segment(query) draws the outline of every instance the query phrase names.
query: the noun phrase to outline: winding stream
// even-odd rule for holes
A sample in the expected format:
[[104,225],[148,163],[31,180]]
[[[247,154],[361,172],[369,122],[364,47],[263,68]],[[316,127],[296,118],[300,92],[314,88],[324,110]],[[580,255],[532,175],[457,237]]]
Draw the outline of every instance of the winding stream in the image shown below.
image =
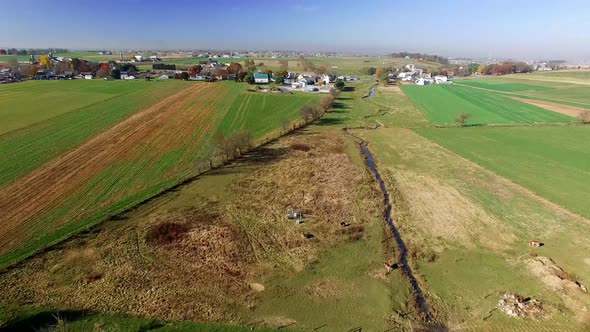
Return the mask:
[[364,99],[370,98],[375,96],[375,86],[373,86],[370,90],[369,95],[362,97]]
[[429,308],[423,292],[412,272],[411,268],[408,263],[407,248],[399,232],[394,225],[391,217],[392,211],[392,206],[390,202],[390,196],[383,180],[377,169],[374,159],[365,142],[364,141],[360,144],[360,148],[365,157],[368,166],[374,174],[384,196],[384,202],[386,207],[385,220],[393,234],[400,252],[400,260],[399,265],[403,272],[409,280],[415,295],[417,303],[427,322],[431,322],[431,316]]

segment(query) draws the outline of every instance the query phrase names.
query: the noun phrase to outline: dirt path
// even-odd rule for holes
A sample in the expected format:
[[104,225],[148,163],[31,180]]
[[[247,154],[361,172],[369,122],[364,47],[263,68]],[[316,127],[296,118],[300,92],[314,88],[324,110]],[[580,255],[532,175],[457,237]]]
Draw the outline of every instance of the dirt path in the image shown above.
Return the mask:
[[589,111],[588,109],[572,106],[554,103],[545,101],[533,100],[515,97],[509,97],[512,99],[529,104],[548,110],[570,116],[576,118],[578,117],[580,113],[585,111]]
[[23,239],[31,236],[31,229],[35,227],[34,220],[73,193],[95,176],[104,171],[112,162],[126,157],[134,150],[139,142],[149,141],[150,136],[161,129],[163,123],[173,120],[178,110],[188,107],[192,99],[188,98],[209,86],[204,84],[193,86],[165,99],[141,112],[134,115],[76,148],[38,168],[14,183],[0,190],[0,209],[3,221],[0,225],[0,255],[9,252],[22,243]]

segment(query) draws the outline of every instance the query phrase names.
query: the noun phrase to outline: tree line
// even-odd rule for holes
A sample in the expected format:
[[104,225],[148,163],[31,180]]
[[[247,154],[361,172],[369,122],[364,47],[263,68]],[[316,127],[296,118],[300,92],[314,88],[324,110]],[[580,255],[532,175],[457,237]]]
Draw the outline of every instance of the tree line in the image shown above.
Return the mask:
[[[12,55],[39,55],[53,53],[68,53],[69,51],[68,49],[58,48],[35,49],[21,49],[17,50],[16,48],[9,48],[11,49],[2,50],[6,52],[5,53],[5,54]],[[0,52],[0,53],[4,53],[5,52]]]
[[477,72],[484,75],[494,75],[498,76],[503,75],[514,73],[525,73],[532,72],[533,70],[532,66],[528,65],[523,62],[512,62],[509,61],[498,64],[478,65]]
[[413,59],[420,59],[426,61],[435,62],[443,64],[447,64],[449,63],[448,58],[437,55],[432,55],[419,53],[401,52],[395,52],[390,55],[390,56],[394,58],[405,58],[406,56]]
[[152,65],[152,69],[157,70],[176,70],[176,66],[177,65],[173,64],[156,63]]

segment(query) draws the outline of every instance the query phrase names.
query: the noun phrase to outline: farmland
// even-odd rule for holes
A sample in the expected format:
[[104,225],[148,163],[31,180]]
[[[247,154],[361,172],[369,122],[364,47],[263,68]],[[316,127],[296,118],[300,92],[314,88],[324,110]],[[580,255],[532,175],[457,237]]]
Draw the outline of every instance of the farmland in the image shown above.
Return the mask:
[[[582,330],[589,318],[583,309],[590,301],[573,281],[590,284],[589,244],[590,228],[587,188],[589,128],[570,117],[510,98],[517,95],[575,91],[580,85],[507,79],[479,81],[473,86],[378,86],[366,76],[361,82],[349,82],[329,113],[314,125],[272,142],[230,164],[214,170],[125,213],[117,213],[197,173],[193,161],[204,157],[214,135],[247,128],[260,140],[279,130],[285,120],[297,118],[300,105],[316,101],[314,95],[287,95],[246,91],[243,85],[231,83],[197,84],[181,83],[177,92],[128,115],[33,169],[7,182],[0,190],[17,188],[21,194],[4,202],[28,207],[5,215],[12,220],[27,220],[26,228],[9,231],[19,242],[2,242],[3,247],[17,248],[28,242],[28,253],[106,219],[110,220],[18,265],[0,277],[0,286],[7,289],[0,302],[33,303],[48,308],[89,308],[110,324],[123,321],[106,315],[122,313],[152,319],[209,321],[277,328],[288,326],[303,329],[345,330],[358,326],[368,330],[409,330],[421,324],[408,281],[398,269],[387,273],[381,264],[395,261],[399,251],[382,220],[382,198],[358,151],[358,136],[367,142],[392,198],[394,221],[408,247],[411,267],[428,300],[435,322],[451,330],[520,330],[525,331]],[[536,320],[509,317],[496,308],[500,295],[506,290],[542,301],[545,318]],[[150,243],[149,232],[166,222],[188,226],[186,235],[162,246]],[[558,282],[548,283],[555,276],[533,267],[540,259],[548,259],[564,270]],[[461,110],[474,114],[468,128],[436,128],[432,125],[448,125]],[[79,172],[57,186],[45,178],[72,164]],[[79,112],[66,112],[6,133],[5,138]],[[301,224],[284,218],[288,207],[302,208],[308,215]],[[62,232],[38,237],[42,242],[27,240],[27,232],[37,236],[50,228]],[[539,239],[545,245],[534,249],[527,244],[530,239]],[[376,96],[363,99],[374,86]],[[355,136],[346,135],[341,128],[349,127]],[[98,274],[98,281],[85,281]],[[45,195],[33,195],[42,188]]]
[[590,218],[590,194],[587,189],[590,184],[588,176],[590,169],[590,151],[587,146],[590,136],[590,127],[570,127],[540,128],[529,127],[525,128],[477,128],[421,129],[417,131],[421,135],[498,174],[505,177],[574,212]]
[[435,125],[451,125],[455,117],[461,113],[467,113],[471,114],[469,125],[510,124],[570,123],[576,121],[574,118],[515,100],[501,94],[489,91],[460,86],[423,86],[403,85],[402,89],[416,104]]
[[[0,88],[2,110],[0,112],[5,120],[0,126],[0,148],[4,153],[0,157],[0,186],[12,181],[53,158],[82,143],[91,137],[133,114],[173,93],[188,88],[187,82],[153,82],[156,84],[146,84],[147,82],[56,81],[48,82],[37,81],[11,85],[5,85]],[[62,102],[64,98],[71,100],[71,104]]]
[[[508,96],[512,96],[536,100],[546,101],[584,108],[590,108],[590,86],[552,81],[545,81],[542,76],[532,74],[523,80],[522,75],[515,78],[508,79],[504,78],[492,78],[476,80],[459,80],[455,82],[459,85],[480,88],[504,93]],[[541,78],[541,80],[534,79]]]
[[[514,329],[527,330],[584,330],[576,321],[587,321],[587,316],[579,308],[589,301],[581,291],[555,292],[552,287],[529,270],[531,256],[542,255],[549,257],[583,284],[590,282],[586,277],[590,273],[585,241],[590,235],[587,204],[588,150],[585,145],[589,138],[589,127],[576,125],[571,117],[561,126],[531,126],[531,119],[537,116],[538,109],[512,103],[506,91],[519,90],[513,93],[542,95],[555,90],[567,95],[585,87],[565,83],[527,81],[520,79],[487,79],[474,81],[497,86],[486,90],[458,86],[461,98],[450,92],[441,92],[453,102],[447,104],[429,93],[440,93],[435,87],[415,87],[419,95],[412,95],[411,86],[402,86],[403,91],[413,98],[417,106],[408,105],[408,97],[395,93],[394,89],[379,87],[374,98],[344,100],[340,112],[327,114],[326,123],[352,123],[356,126],[373,126],[376,121],[381,127],[376,130],[357,130],[353,131],[368,142],[389,189],[393,191],[397,225],[408,246],[419,252],[414,257],[415,271],[441,321],[450,329],[471,329],[487,331]],[[507,290],[532,295],[547,304],[549,318],[543,321],[515,320],[495,311],[499,292]],[[434,128],[427,122],[418,120],[423,113],[435,124],[444,123],[450,119],[437,122],[434,114],[462,105],[466,98],[471,104],[478,104],[474,99],[483,99],[492,106],[478,105],[490,113],[479,113],[482,125],[465,128]],[[546,243],[542,250],[534,251],[525,243],[532,238],[541,238]],[[496,122],[505,123],[514,120],[510,127],[484,126]],[[552,121],[562,121],[563,117],[542,111]],[[358,92],[352,90],[344,99]],[[430,109],[421,108],[426,101]],[[390,108],[398,112],[386,112]]]
[[[194,161],[211,149],[212,138],[219,129],[229,133],[239,129],[247,129],[251,123],[257,123],[254,129],[257,140],[263,138],[281,125],[281,121],[293,121],[301,105],[313,101],[316,96],[310,95],[274,96],[269,98],[283,105],[279,110],[281,115],[267,117],[266,113],[275,111],[273,103],[265,104],[269,97],[262,94],[250,97],[252,107],[259,107],[254,112],[234,106],[235,98],[245,92],[244,86],[233,83],[207,84],[184,84],[179,92],[163,96],[164,90],[142,99],[146,106],[124,97],[109,99],[113,104],[94,104],[96,108],[82,108],[3,135],[2,142],[6,150],[16,152],[2,156],[6,170],[0,190],[0,208],[9,212],[4,217],[1,240],[3,248],[0,261],[2,265],[9,264],[38,250],[89,227],[154,195],[195,174]],[[47,141],[46,133],[55,133],[58,127],[55,142]],[[146,91],[137,89],[138,99]],[[257,121],[246,120],[250,116],[258,117]],[[170,92],[179,87],[172,82]],[[107,119],[97,122],[104,114]]]
[[[563,330],[575,325],[574,318],[557,313],[541,323],[523,320],[515,321],[498,312],[489,314],[498,302],[497,292],[506,290],[533,295],[551,306],[570,301],[554,293],[525,268],[529,250],[527,243],[528,238],[541,238],[547,245],[536,254],[549,256],[564,268],[578,276],[582,284],[589,283],[590,264],[585,264],[587,245],[583,240],[590,235],[590,224],[587,219],[573,214],[537,197],[522,187],[465,159],[408,129],[398,128],[386,128],[372,131],[356,131],[369,142],[372,150],[379,158],[379,166],[389,186],[395,192],[397,217],[396,222],[408,245],[420,252],[415,259],[418,273],[438,311],[438,318],[446,322],[449,329],[467,328],[487,331],[504,330],[516,324],[532,330],[539,330],[543,325],[549,330]],[[427,129],[434,131],[447,131],[452,129]],[[589,300],[580,296],[583,304]]]
[[[221,321],[242,324],[253,322],[276,328],[296,322],[299,329],[308,329],[324,325],[330,330],[341,330],[360,325],[371,331],[392,327],[391,310],[407,313],[409,291],[399,273],[386,274],[381,267],[383,259],[391,259],[392,252],[381,244],[386,241],[369,177],[351,139],[342,136],[341,131],[320,127],[295,133],[268,145],[225,167],[217,169],[176,191],[169,192],[100,226],[89,234],[83,234],[64,243],[61,250],[53,250],[33,258],[6,273],[0,280],[0,285],[7,290],[0,298],[0,302],[23,301],[21,286],[34,291],[34,302],[45,307],[86,308],[107,314],[119,313],[171,320]],[[187,237],[164,246],[155,246],[146,239],[150,230],[164,222],[191,225]],[[285,218],[283,211],[292,205],[303,206],[310,215],[301,226]],[[80,280],[90,273],[98,273],[104,276],[99,282],[80,287]],[[310,152],[292,149],[294,143],[310,147]],[[301,238],[301,231],[315,235],[312,239]],[[341,220],[351,223],[346,229],[340,225]],[[54,286],[48,288],[46,282],[53,282]],[[411,313],[404,319],[415,319]]]

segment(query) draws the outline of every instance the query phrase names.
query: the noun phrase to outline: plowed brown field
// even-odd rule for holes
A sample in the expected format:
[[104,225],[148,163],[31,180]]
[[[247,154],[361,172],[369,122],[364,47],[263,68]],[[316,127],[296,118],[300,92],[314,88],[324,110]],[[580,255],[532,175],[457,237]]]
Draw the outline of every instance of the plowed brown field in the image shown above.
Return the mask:
[[512,97],[512,99],[536,106],[555,112],[567,115],[575,118],[579,116],[581,112],[589,111],[583,108],[572,106],[555,103],[544,101],[526,99],[522,98]]

